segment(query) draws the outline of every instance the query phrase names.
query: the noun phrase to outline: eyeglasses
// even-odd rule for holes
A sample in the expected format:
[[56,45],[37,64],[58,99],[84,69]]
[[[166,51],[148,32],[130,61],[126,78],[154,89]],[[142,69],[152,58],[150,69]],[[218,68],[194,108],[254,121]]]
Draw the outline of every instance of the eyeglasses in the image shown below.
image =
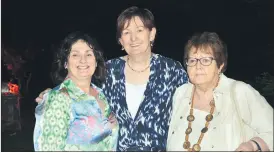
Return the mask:
[[213,62],[211,61],[216,60],[212,57],[205,57],[201,58],[197,59],[199,58],[186,58],[186,65],[191,67],[196,65],[198,61],[204,66],[208,66]]

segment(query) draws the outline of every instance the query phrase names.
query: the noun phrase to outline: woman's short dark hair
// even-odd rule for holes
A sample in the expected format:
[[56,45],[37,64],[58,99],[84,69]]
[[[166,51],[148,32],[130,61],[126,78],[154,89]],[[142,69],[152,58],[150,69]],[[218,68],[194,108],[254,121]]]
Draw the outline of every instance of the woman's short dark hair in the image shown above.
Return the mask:
[[190,40],[189,39],[186,45],[185,44],[184,55],[184,65],[186,68],[186,61],[192,48],[195,48],[197,52],[197,50],[202,48],[203,49],[206,51],[208,51],[208,46],[212,51],[213,55],[216,61],[216,62],[219,69],[221,65],[224,64],[223,68],[222,68],[221,72],[225,72],[225,71],[227,67],[227,59],[228,57],[226,44],[222,41],[216,33],[212,32],[202,32],[204,33],[199,33],[192,36]]
[[68,35],[62,42],[56,54],[54,63],[53,64],[53,69],[52,78],[54,82],[54,83],[59,84],[63,82],[68,73],[67,69],[65,69],[65,64],[67,61],[73,44],[80,40],[85,42],[90,48],[93,48],[93,50],[97,64],[97,66],[92,78],[92,83],[96,84],[97,86],[101,86],[101,84],[104,80],[106,71],[105,66],[105,62],[103,56],[103,52],[96,40],[92,38],[87,34],[80,32],[73,32]]
[[155,28],[154,16],[153,15],[148,9],[142,9],[135,6],[133,6],[128,8],[121,13],[117,19],[117,26],[116,24],[117,29],[116,38],[119,43],[119,39],[121,36],[121,34],[124,28],[126,23],[129,23],[125,26],[128,27],[131,20],[135,18],[133,17],[139,17],[143,23],[145,27],[149,29],[151,32],[152,28]]

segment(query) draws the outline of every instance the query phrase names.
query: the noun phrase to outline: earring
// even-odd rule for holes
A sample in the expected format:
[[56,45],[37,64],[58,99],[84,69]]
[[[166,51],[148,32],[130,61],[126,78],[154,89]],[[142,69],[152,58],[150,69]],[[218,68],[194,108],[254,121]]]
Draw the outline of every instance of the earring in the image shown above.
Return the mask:
[[122,46],[121,50],[124,50],[124,47]]
[[150,44],[152,48],[153,46],[153,41],[150,41]]
[[64,68],[67,69],[67,62],[64,63]]
[[95,67],[97,67],[97,61],[95,64]]

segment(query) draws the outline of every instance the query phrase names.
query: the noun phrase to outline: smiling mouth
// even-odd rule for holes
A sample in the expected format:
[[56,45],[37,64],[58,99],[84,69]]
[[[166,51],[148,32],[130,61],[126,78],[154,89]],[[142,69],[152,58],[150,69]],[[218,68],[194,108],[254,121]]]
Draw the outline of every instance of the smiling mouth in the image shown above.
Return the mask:
[[89,66],[77,66],[77,68],[81,70],[85,70],[89,68]]
[[129,45],[132,47],[137,47],[141,45],[139,44],[135,44],[137,45]]

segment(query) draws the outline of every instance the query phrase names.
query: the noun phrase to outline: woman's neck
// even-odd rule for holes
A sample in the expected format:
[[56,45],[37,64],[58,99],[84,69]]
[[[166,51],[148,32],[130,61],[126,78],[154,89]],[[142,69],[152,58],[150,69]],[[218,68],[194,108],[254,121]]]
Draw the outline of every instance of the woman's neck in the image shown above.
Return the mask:
[[205,90],[198,87],[196,87],[194,92],[194,96],[200,100],[201,99],[206,100],[207,101],[212,99],[213,95],[213,90],[207,89],[209,90]]
[[130,64],[130,66],[136,69],[141,69],[149,65],[150,63],[150,58],[152,54],[151,52],[146,52],[141,54],[135,55],[129,55],[128,54],[127,59],[128,57],[127,62],[130,62],[127,64]]

